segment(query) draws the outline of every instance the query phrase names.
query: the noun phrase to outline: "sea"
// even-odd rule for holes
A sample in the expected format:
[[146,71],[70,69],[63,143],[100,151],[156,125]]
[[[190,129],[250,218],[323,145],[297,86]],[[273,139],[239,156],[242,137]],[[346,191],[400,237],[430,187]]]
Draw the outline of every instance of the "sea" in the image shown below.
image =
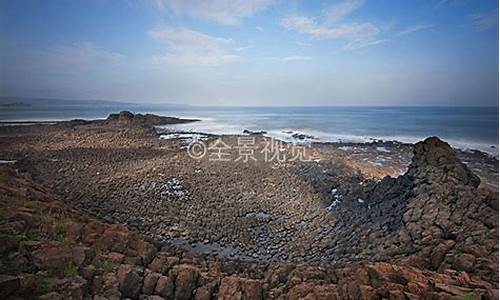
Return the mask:
[[60,101],[56,103],[46,102],[40,104],[1,106],[0,111],[0,122],[23,121],[52,121],[77,119],[93,119],[106,118],[109,114],[124,110],[129,110],[135,113],[152,113],[160,115],[199,119],[199,122],[167,126],[166,130],[215,134],[242,134],[244,130],[263,131],[269,136],[285,140],[293,139],[294,134],[304,134],[316,142],[369,142],[375,140],[396,141],[413,143],[430,136],[437,136],[457,148],[468,150],[479,150],[498,157],[499,125],[498,107],[337,107],[333,106],[323,107],[246,107],[139,104],[91,101],[69,102]]

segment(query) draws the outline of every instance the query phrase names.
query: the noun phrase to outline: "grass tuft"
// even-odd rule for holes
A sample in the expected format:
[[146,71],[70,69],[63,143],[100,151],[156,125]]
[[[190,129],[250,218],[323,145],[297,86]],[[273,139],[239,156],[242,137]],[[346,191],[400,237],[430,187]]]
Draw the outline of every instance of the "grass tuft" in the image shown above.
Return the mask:
[[479,298],[474,292],[470,292],[464,295],[457,299],[462,300],[478,300]]

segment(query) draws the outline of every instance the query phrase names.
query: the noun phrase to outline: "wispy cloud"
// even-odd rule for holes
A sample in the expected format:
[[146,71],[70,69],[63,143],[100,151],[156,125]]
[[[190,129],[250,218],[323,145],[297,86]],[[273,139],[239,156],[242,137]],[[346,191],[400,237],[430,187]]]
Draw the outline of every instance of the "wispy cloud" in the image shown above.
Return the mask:
[[285,62],[300,61],[307,61],[312,60],[312,57],[308,56],[294,55],[291,56],[283,57],[281,60]]
[[244,46],[235,48],[234,50],[238,52],[242,52],[255,47],[256,46],[252,44],[250,45]]
[[[317,22],[316,20],[304,16],[294,15],[290,15],[281,20],[281,24],[284,28],[298,32],[303,34],[307,34],[315,38],[324,39],[344,39],[348,41],[348,45],[344,48],[347,50],[357,49],[363,47],[377,44],[378,38],[380,31],[376,26],[370,23],[345,23],[332,26]],[[348,46],[350,45],[357,44],[357,47]]]
[[297,41],[296,44],[302,47],[311,47],[312,45],[312,44],[307,42]]
[[436,3],[435,7],[437,8],[445,5],[458,6],[462,6],[466,4],[466,3],[471,0],[440,0],[440,1]]
[[212,36],[199,32],[183,28],[177,29],[166,26],[161,26],[149,32],[149,35],[158,41],[165,43],[168,49],[166,54],[153,56],[153,63],[169,63],[191,65],[219,65],[234,62],[240,59],[240,56],[229,52],[228,46],[232,44],[233,40],[226,38]]
[[377,27],[370,23],[354,23],[342,24],[335,26],[328,26],[324,24],[320,24],[313,19],[303,16],[295,15],[291,15],[286,17],[281,21],[281,25],[285,28],[290,30],[294,30],[300,33],[308,34],[316,38],[330,38],[334,39],[339,38],[345,38],[354,39],[371,37],[378,34],[380,30]]
[[217,22],[226,25],[235,25],[240,23],[242,19],[251,15],[275,3],[277,0],[188,0],[153,0],[156,6],[160,9],[168,8],[173,12],[177,14],[186,14],[194,17]]
[[403,36],[407,35],[420,31],[432,28],[435,25],[429,24],[416,24],[418,25],[413,25],[406,28],[397,33],[396,36]]
[[346,50],[354,50],[362,48],[379,44],[383,43],[387,41],[386,39],[375,39],[367,40],[362,39],[358,40],[354,40],[345,45],[344,45],[343,49]]
[[369,22],[348,22],[344,21],[350,14],[359,9],[366,3],[366,0],[344,0],[332,5],[331,5],[323,11],[323,16],[322,21],[312,18],[300,15],[291,15],[287,16],[281,20],[281,26],[289,30],[293,30],[299,33],[306,34],[318,39],[342,39],[347,41],[343,48],[345,50],[353,50],[382,43],[384,40],[378,37],[381,31],[377,26]]
[[472,24],[476,29],[480,31],[487,30],[491,28],[496,27],[498,23],[498,8],[497,10],[490,12],[472,15],[471,18]]
[[346,0],[333,5],[329,7],[325,10],[325,12],[329,20],[334,21],[338,21],[342,19],[346,16],[350,14],[358,9],[362,6],[363,6],[366,1],[367,0]]

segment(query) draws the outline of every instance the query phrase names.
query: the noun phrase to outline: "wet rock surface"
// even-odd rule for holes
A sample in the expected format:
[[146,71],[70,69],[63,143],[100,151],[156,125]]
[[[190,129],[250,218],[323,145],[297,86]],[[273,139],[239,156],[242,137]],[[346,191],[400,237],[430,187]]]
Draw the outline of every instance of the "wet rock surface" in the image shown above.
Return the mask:
[[[6,278],[6,289],[19,279],[22,293],[64,298],[70,295],[99,295],[105,297],[200,299],[323,298],[392,298],[401,299],[426,298],[445,299],[471,293],[497,299],[498,279],[498,193],[484,186],[448,145],[436,138],[430,138],[411,147],[414,153],[404,175],[377,180],[356,169],[356,165],[314,146],[306,151],[314,160],[301,162],[215,162],[208,159],[195,160],[188,157],[175,140],[162,140],[142,126],[79,124],[69,129],[59,124],[42,128],[10,128],[0,151],[5,158],[23,160],[22,164],[2,166],[2,240],[2,273],[18,279]],[[23,283],[25,274],[47,278],[47,288],[30,290],[28,282]],[[257,135],[255,156],[259,157],[265,138]],[[228,145],[237,145],[236,137],[223,137]],[[91,218],[87,213],[110,224],[106,224]],[[214,143],[217,137],[210,137],[206,143]],[[398,150],[407,146],[394,145]]]

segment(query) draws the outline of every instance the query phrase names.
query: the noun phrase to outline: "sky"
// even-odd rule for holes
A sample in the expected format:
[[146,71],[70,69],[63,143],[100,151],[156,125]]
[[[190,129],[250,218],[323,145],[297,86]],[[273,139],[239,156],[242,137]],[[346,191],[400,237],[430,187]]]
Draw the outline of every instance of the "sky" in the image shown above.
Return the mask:
[[329,1],[287,0],[56,0],[0,0],[0,96],[117,100],[121,101],[201,105],[270,106],[382,105],[387,106],[427,105],[498,106],[498,2],[494,0],[349,0]]

